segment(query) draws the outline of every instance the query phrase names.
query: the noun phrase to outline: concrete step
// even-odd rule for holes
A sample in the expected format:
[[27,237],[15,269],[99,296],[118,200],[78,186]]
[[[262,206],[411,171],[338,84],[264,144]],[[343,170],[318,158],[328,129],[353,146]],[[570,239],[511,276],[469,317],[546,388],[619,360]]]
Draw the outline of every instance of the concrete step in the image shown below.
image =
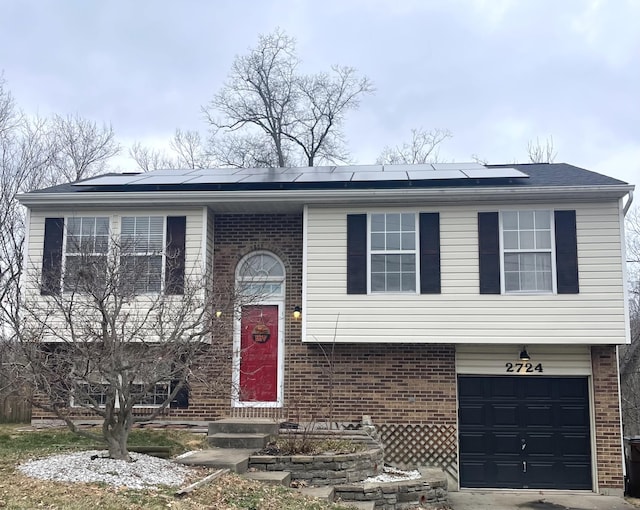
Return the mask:
[[269,419],[263,419],[259,418],[251,419],[240,419],[228,418],[209,423],[209,435],[213,435],[219,433],[257,433],[274,435],[278,435],[279,426],[279,422]]
[[233,472],[240,474],[244,473],[248,470],[249,457],[255,450],[247,449],[225,449],[213,448],[211,449],[189,452],[178,457],[175,461],[182,464],[196,466],[204,466],[222,469],[229,469]]
[[256,433],[216,433],[208,435],[208,442],[211,446],[221,448],[230,448],[253,449],[256,451],[265,447],[272,437],[270,434]]
[[306,487],[298,489],[300,493],[306,496],[324,500],[331,502],[335,501],[334,500],[334,496],[335,492],[333,486],[324,486],[320,487]]
[[253,471],[244,473],[243,476],[248,479],[254,480],[271,485],[281,485],[286,487],[290,487],[291,477],[290,472],[282,471]]
[[341,502],[350,507],[354,507],[363,510],[375,510],[375,502],[373,501],[342,501]]

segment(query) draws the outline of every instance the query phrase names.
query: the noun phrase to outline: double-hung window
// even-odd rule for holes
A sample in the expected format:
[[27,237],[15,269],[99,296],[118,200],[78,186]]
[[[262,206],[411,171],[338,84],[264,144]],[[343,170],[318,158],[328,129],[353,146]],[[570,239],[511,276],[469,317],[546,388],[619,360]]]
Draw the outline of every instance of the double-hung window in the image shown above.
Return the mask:
[[67,220],[64,263],[65,265],[63,283],[65,292],[74,291],[86,292],[95,290],[103,280],[106,270],[107,254],[109,247],[109,219],[105,217],[72,217]]
[[440,215],[436,212],[409,212],[381,213],[347,214],[347,235],[346,244],[347,254],[346,267],[347,273],[346,294],[416,293],[425,294],[439,294],[441,290],[440,245]]
[[504,286],[504,292],[553,292],[553,226],[551,210],[521,210],[519,211],[503,211],[501,215]]
[[416,213],[374,213],[369,215],[370,227],[370,289],[371,293],[382,292],[416,292],[417,286],[417,238]]
[[478,212],[478,238],[479,288],[480,294],[554,293],[561,294],[579,294],[578,246],[576,210],[522,210],[488,211]]
[[133,286],[132,290],[135,294],[156,293],[161,291],[163,268],[164,229],[164,216],[133,216],[131,217],[122,217],[121,226],[121,254],[122,277]]

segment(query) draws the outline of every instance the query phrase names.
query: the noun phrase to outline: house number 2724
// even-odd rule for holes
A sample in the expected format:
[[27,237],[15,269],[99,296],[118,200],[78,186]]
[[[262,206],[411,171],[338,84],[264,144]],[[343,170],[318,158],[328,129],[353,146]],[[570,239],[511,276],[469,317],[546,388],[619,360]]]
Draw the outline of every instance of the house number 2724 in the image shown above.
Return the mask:
[[543,372],[543,367],[541,363],[535,365],[531,363],[516,363],[506,362],[505,365],[507,373],[532,373],[536,372],[541,373]]

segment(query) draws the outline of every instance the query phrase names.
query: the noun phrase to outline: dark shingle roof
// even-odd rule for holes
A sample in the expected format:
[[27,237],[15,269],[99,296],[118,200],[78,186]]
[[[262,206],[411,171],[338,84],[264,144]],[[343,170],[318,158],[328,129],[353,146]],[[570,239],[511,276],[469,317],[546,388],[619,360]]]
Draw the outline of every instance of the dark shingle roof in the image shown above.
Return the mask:
[[[34,193],[72,193],[95,192],[164,191],[248,190],[319,189],[363,189],[416,188],[443,188],[493,186],[522,187],[614,186],[628,184],[623,181],[564,163],[543,164],[520,164],[486,165],[485,169],[516,169],[529,177],[466,178],[447,178],[413,179],[407,178],[392,180],[383,177],[395,171],[400,176],[400,167],[378,165],[365,167],[367,178],[360,180],[348,177],[363,171],[364,167],[324,167],[327,171],[321,171],[317,168],[263,169],[220,169],[219,179],[216,175],[216,170],[201,170],[207,174],[208,181],[191,184],[162,183],[162,175],[170,175],[170,171],[166,170],[153,174],[106,174],[101,177],[110,176],[133,180],[137,180],[153,175],[157,175],[152,184],[132,183],[127,184],[91,185],[93,178],[77,183],[68,183],[34,191]],[[235,180],[229,177],[236,174],[249,175],[255,179]],[[309,176],[313,172],[314,179],[296,179],[296,176]],[[414,167],[403,165],[402,169],[411,171]],[[175,170],[176,174],[187,172]]]

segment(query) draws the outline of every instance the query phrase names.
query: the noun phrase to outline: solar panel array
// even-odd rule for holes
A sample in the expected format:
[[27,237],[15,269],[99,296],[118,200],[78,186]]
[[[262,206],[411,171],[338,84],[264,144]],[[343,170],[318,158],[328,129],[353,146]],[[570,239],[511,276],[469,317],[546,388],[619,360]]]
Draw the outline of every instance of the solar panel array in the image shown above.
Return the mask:
[[297,168],[241,168],[192,169],[158,170],[146,173],[132,174],[106,175],[74,183],[75,186],[134,186],[232,184],[307,183],[317,183],[406,181],[528,178],[529,176],[518,169],[505,167],[491,168],[475,163],[435,163],[412,165],[370,165],[328,166]]

